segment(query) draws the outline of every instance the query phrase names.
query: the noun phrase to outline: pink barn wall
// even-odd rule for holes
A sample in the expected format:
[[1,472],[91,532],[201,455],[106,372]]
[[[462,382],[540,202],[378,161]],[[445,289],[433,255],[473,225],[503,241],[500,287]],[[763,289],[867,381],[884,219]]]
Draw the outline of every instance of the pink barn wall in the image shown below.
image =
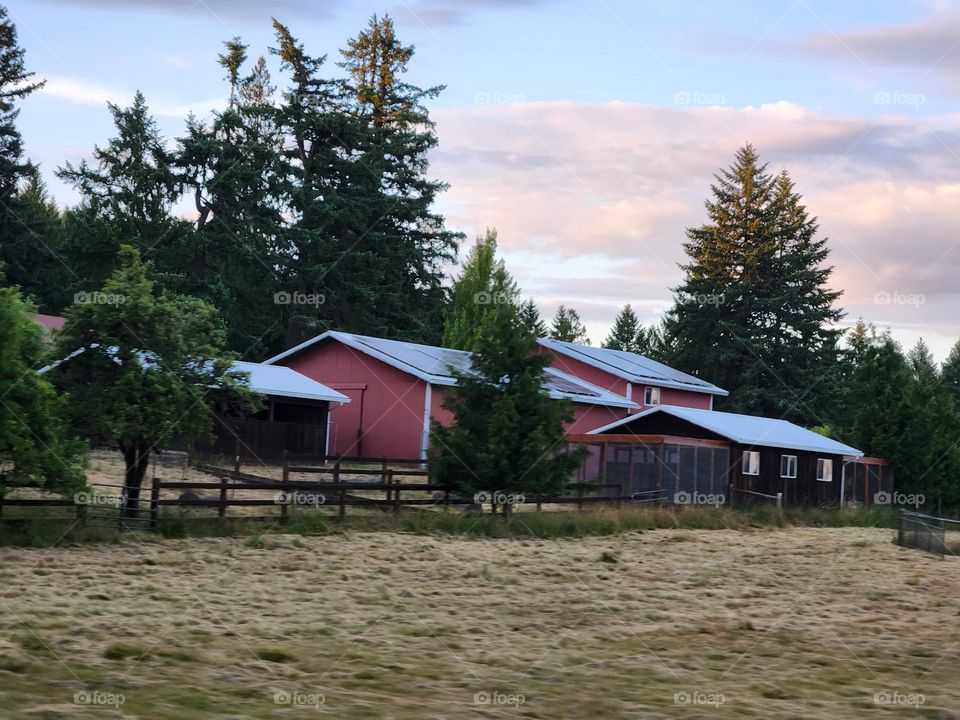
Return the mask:
[[419,458],[426,383],[337,341],[328,340],[285,359],[281,363],[351,397],[351,403],[344,405],[331,404],[332,439],[329,453],[336,455],[412,459]]
[[[628,382],[612,374],[581,361],[561,354],[551,352],[542,346],[539,351],[550,353],[553,358],[553,367],[621,396],[626,396]],[[661,404],[665,404],[702,409],[711,409],[711,394],[672,388],[661,388]],[[631,399],[642,407],[631,412],[638,412],[649,407],[644,404],[644,395],[645,385],[635,383],[632,387]]]

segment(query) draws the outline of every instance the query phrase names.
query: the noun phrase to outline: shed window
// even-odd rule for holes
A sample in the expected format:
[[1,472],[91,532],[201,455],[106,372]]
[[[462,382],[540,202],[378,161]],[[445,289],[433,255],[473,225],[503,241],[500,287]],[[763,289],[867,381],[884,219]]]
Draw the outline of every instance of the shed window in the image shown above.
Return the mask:
[[833,460],[831,459],[818,458],[817,463],[817,480],[823,482],[832,482],[833,464]]
[[798,459],[796,455],[781,455],[781,463],[780,476],[783,478],[797,478],[797,461]]
[[659,405],[661,402],[661,393],[659,387],[646,386],[644,394],[644,405]]
[[742,461],[742,473],[746,475],[759,475],[760,469],[760,456],[759,451],[744,451]]

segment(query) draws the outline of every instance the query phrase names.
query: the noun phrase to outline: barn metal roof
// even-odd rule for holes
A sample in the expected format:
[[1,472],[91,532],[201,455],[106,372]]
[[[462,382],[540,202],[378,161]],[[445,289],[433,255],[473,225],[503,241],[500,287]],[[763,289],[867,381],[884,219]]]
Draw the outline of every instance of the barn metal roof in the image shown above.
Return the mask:
[[545,348],[580,361],[633,383],[681,389],[721,396],[729,395],[728,391],[696,377],[679,371],[645,356],[630,352],[596,347],[546,338],[542,338],[537,341]]
[[[247,373],[248,387],[255,392],[272,396],[343,403],[350,403],[349,397],[288,367],[241,361],[236,361],[232,363],[232,370]],[[39,374],[44,374],[63,363],[72,359],[86,351],[89,347],[82,347],[60,360],[54,362],[38,370]],[[144,366],[156,365],[155,357],[147,353],[140,353],[140,363]],[[104,352],[116,362],[121,362],[116,356],[117,347],[107,347]],[[88,349],[100,351],[100,345],[94,342]]]
[[859,450],[794,424],[785,420],[675,406],[662,405],[627,417],[591,431],[586,434],[594,435],[609,433],[639,418],[658,413],[664,413],[687,421],[739,444],[790,449],[795,450],[862,457],[863,453]]
[[[456,384],[456,379],[451,373],[451,368],[468,373],[471,368],[471,356],[470,352],[408,342],[378,338],[337,331],[327,331],[265,361],[265,364],[272,364],[297,353],[324,340],[332,339],[431,384],[451,386]],[[568,374],[553,368],[546,368],[546,386],[551,396],[557,398],[565,397],[577,402],[615,407],[632,408],[640,407],[635,402]]]
[[268,365],[260,363],[238,361],[233,363],[233,369],[248,373],[248,383],[251,390],[263,394],[284,397],[345,403],[351,402],[349,397],[288,367],[277,365]]

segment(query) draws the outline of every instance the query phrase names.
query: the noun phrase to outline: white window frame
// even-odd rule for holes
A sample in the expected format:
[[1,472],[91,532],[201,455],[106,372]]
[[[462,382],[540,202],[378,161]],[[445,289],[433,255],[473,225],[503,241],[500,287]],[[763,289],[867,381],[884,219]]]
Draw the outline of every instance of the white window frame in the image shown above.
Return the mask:
[[[834,460],[827,458],[817,458],[817,481],[822,482],[832,482],[833,478],[833,468]],[[828,471],[825,475],[821,473],[823,469],[828,469]]]
[[744,450],[743,452],[741,464],[742,465],[741,470],[742,474],[747,475],[756,476],[760,474],[760,455],[759,451]]
[[661,405],[661,388],[654,386],[645,386],[644,391],[644,405],[652,406]]
[[[798,470],[798,455],[781,454],[781,458],[780,477],[787,479],[796,479]],[[784,460],[788,458],[792,458],[792,474],[788,474],[784,474]],[[788,461],[788,473],[790,469]]]

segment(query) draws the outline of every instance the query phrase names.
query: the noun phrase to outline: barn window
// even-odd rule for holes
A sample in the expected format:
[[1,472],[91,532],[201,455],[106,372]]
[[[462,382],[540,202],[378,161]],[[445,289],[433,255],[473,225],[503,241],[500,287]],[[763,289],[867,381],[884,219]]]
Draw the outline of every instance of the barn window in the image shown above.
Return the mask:
[[783,478],[797,478],[797,455],[781,455],[781,463],[780,476]]
[[759,451],[743,451],[742,468],[742,473],[746,475],[759,475],[760,469],[760,455]]
[[817,480],[823,482],[832,482],[833,460],[831,459],[818,458],[817,463]]
[[644,405],[658,405],[661,403],[660,392],[660,387],[654,387],[646,386],[644,394]]

